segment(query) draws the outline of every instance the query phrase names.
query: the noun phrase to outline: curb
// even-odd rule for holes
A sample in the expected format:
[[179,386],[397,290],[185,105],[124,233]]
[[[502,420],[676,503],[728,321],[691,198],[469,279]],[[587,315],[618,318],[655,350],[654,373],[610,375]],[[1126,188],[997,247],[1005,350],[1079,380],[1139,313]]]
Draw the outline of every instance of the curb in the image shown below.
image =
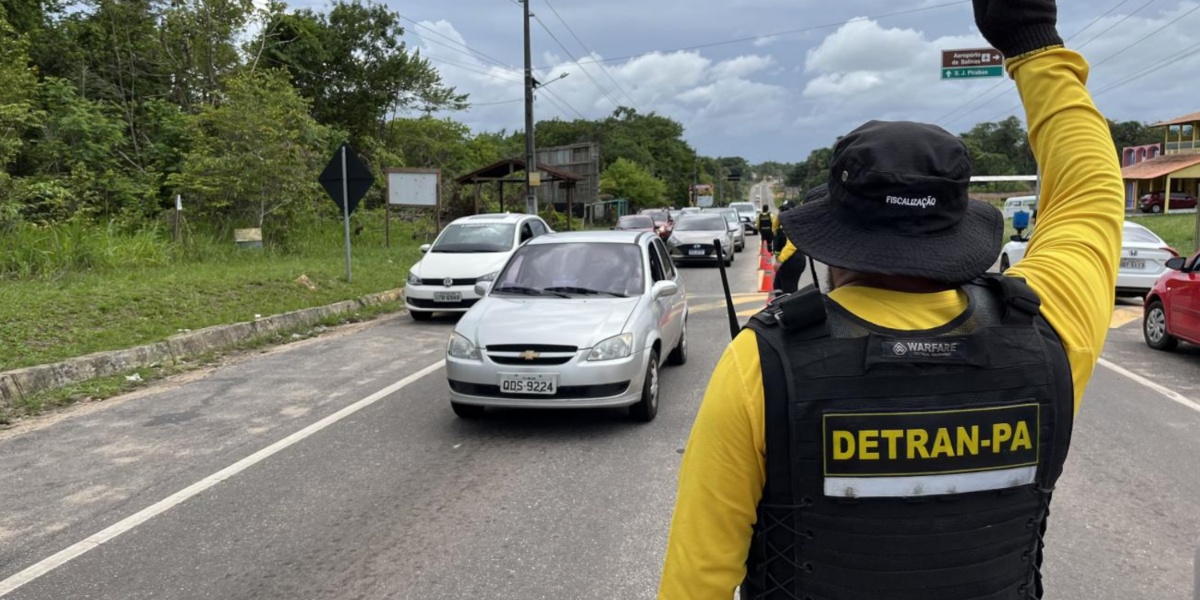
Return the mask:
[[281,330],[314,324],[325,317],[352,312],[402,298],[402,289],[395,289],[329,305],[309,308],[261,318],[254,321],[213,326],[195,331],[171,336],[164,341],[126,349],[99,352],[55,363],[31,366],[0,373],[0,409],[10,409],[17,400],[52,389],[158,364],[174,364],[190,357],[226,349],[254,338]]

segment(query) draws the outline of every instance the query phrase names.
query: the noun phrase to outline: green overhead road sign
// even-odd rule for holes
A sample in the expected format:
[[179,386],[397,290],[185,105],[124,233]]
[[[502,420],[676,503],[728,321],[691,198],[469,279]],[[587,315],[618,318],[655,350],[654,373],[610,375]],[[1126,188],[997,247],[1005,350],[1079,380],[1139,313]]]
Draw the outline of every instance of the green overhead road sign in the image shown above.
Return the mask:
[[942,52],[942,80],[1004,77],[1005,73],[1003,56],[999,51],[988,48],[981,49],[947,50]]
[[961,68],[942,68],[942,80],[957,79],[990,78],[1000,77],[1004,76],[1004,66],[993,66],[991,67]]

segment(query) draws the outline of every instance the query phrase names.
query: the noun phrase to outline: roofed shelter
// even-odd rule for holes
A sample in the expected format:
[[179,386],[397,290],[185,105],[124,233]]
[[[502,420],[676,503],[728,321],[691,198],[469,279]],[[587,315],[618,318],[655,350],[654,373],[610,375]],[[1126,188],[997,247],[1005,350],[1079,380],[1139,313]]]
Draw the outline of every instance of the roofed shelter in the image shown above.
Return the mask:
[[1161,155],[1123,167],[1122,176],[1131,192],[1135,210],[1138,197],[1151,192],[1163,192],[1164,212],[1170,212],[1170,192],[1183,192],[1197,195],[1200,176],[1200,111],[1151,125],[1164,128],[1163,151]]
[[[515,184],[523,188],[526,182],[524,174],[526,170],[526,162],[521,159],[513,158],[499,161],[462,176],[454,180],[460,185],[474,184],[474,210],[477,215],[480,209],[480,192],[483,185],[495,182],[499,197],[501,212],[505,212],[504,190],[506,185]],[[541,184],[557,184],[558,188],[566,191],[568,214],[571,214],[572,205],[576,184],[583,180],[582,176],[539,162],[536,169],[541,173]],[[568,231],[572,220],[568,218]]]

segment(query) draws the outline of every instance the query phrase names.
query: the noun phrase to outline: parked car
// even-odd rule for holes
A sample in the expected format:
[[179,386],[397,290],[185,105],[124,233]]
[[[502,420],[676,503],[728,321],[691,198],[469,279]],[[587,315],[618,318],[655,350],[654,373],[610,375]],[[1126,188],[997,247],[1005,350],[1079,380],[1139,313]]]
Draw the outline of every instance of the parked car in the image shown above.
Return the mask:
[[1009,198],[1005,200],[1003,212],[1005,219],[1011,220],[1018,211],[1033,212],[1037,207],[1038,196],[1022,196]]
[[669,238],[674,224],[674,220],[666,209],[643,209],[639,214],[651,217],[655,224],[656,231],[664,240]]
[[[1150,230],[1134,222],[1126,221],[1123,228],[1122,248],[1116,287],[1116,293],[1124,295],[1146,295],[1151,289],[1162,274],[1167,271],[1167,262],[1178,255],[1177,251]],[[1014,235],[1011,241],[1003,247],[1000,262],[1000,271],[1004,272],[1023,258],[1028,244],[1028,238],[1022,238],[1018,235]]]
[[[668,241],[670,249],[670,257],[677,263],[696,261],[703,262],[724,260],[726,266],[731,265],[735,258],[735,252],[733,248],[732,234],[724,217],[718,214],[705,212],[698,214],[683,214],[676,224],[673,235]],[[722,248],[722,255],[717,255],[713,240],[719,240]]]
[[655,222],[650,216],[644,215],[627,215],[619,217],[614,229],[620,231],[632,231],[657,233],[657,227]]
[[[1138,207],[1142,212],[1149,213],[1161,213],[1164,209],[1164,197],[1162,191],[1156,191],[1142,196],[1139,200]],[[1194,209],[1197,205],[1197,201],[1196,197],[1190,194],[1181,192],[1171,192],[1170,199],[1170,209],[1176,210],[1189,209]]]
[[683,281],[669,259],[662,239],[652,234],[632,232],[574,232],[538,237],[518,250],[493,282],[479,282],[479,293],[485,297],[458,322],[447,345],[446,369],[453,411],[462,418],[479,417],[487,407],[560,408],[628,407],[635,421],[652,421],[658,410],[660,361],[680,365],[687,361],[687,301]]
[[1144,339],[1151,348],[1159,350],[1171,350],[1177,347],[1180,340],[1193,344],[1200,344],[1200,253],[1190,258],[1175,257],[1166,262],[1169,270],[1159,278],[1146,298],[1144,307],[1143,326]]
[[728,207],[706,208],[704,212],[716,213],[721,215],[726,221],[731,236],[732,242],[735,247],[735,252],[741,252],[745,247],[745,231],[739,214],[734,208]]
[[515,250],[523,243],[552,231],[540,217],[522,214],[485,214],[460,218],[447,225],[432,244],[423,245],[419,250],[426,255],[412,267],[408,275],[404,291],[406,308],[413,319],[419,321],[429,320],[437,312],[464,313],[479,300],[474,287],[477,282],[492,280]]
[[746,232],[757,235],[758,231],[756,221],[758,210],[753,202],[736,202],[731,203],[729,207],[735,210],[739,216],[739,218],[744,227]]

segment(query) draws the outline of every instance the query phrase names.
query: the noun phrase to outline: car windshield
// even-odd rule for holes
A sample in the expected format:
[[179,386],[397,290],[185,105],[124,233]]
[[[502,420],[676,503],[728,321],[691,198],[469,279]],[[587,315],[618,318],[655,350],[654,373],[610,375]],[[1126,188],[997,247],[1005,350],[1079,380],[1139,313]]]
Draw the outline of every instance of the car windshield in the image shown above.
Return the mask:
[[1123,230],[1123,242],[1161,244],[1165,243],[1149,230],[1139,226],[1126,224]]
[[448,225],[430,250],[435,253],[476,253],[505,252],[513,249],[515,225],[503,223],[461,223]]
[[626,297],[644,294],[644,277],[642,252],[638,245],[621,243],[594,243],[560,243],[527,245],[518,250],[498,278],[493,288],[495,293],[504,294],[580,297],[597,296]]
[[654,228],[655,224],[653,219],[648,216],[640,216],[630,216],[622,217],[618,220],[617,229],[641,229]]
[[675,231],[722,231],[727,229],[727,222],[724,218],[717,215],[706,216],[685,216],[676,224]]
[[755,208],[753,204],[749,203],[736,203],[729,206],[733,208],[739,212],[755,212]]

